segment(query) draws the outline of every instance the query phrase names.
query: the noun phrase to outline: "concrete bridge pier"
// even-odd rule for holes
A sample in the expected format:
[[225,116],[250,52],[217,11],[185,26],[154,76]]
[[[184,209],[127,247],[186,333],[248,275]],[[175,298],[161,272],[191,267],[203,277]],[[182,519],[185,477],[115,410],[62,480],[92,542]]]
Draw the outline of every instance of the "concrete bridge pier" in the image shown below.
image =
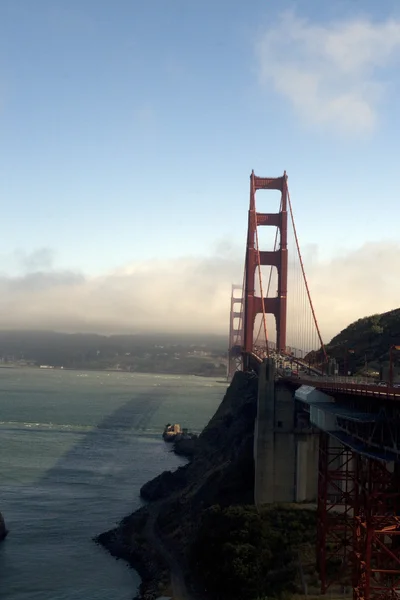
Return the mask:
[[275,362],[271,359],[267,359],[259,366],[259,373],[257,407],[257,415],[255,423],[254,448],[255,478],[255,488],[254,493],[255,503],[257,507],[266,504],[274,502],[275,462],[275,437],[274,433],[275,425]]
[[267,359],[260,365],[259,373],[258,395],[254,442],[255,482],[254,498],[256,506],[278,502],[294,502],[315,501],[317,495],[318,475],[318,434],[309,428],[301,429],[297,428],[296,405],[292,390],[283,382],[275,380],[275,362],[271,359]]
[[296,438],[296,479],[295,502],[316,501],[318,492],[318,467],[319,445],[319,435],[315,433],[302,434],[295,434]]

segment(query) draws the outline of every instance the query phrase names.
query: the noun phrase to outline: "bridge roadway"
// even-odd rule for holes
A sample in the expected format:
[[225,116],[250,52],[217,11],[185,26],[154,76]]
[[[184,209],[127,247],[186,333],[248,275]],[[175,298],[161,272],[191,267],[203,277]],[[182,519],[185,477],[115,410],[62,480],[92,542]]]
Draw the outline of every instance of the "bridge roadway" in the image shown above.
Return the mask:
[[[323,375],[318,368],[308,366],[303,360],[289,356],[278,355],[280,359],[292,361],[302,369],[303,373],[299,376],[285,375],[284,369],[277,368],[277,373],[279,378],[289,382],[298,386],[304,385],[316,388],[320,390],[345,394],[375,398],[380,398],[384,400],[400,401],[400,389],[399,384],[392,386],[376,383],[367,378],[362,378],[339,376],[331,376]],[[262,363],[265,357],[252,352],[251,356],[258,364]]]
[[285,368],[276,368],[276,360],[272,357],[258,363],[258,392],[254,442],[255,483],[254,494],[256,506],[275,503],[317,503],[317,561],[322,594],[326,594],[328,587],[335,592],[341,586],[353,586],[354,600],[391,600],[400,598],[400,547],[398,541],[400,529],[400,441],[399,413],[400,388],[371,384],[368,380],[350,377],[311,375],[304,369],[295,377],[285,375]]
[[358,378],[334,376],[327,377],[315,375],[316,376],[289,376],[279,373],[279,376],[283,379],[299,386],[303,385],[313,387],[322,391],[333,392],[352,395],[363,396],[374,398],[380,398],[384,400],[400,401],[400,388],[380,385],[373,383],[366,379]]

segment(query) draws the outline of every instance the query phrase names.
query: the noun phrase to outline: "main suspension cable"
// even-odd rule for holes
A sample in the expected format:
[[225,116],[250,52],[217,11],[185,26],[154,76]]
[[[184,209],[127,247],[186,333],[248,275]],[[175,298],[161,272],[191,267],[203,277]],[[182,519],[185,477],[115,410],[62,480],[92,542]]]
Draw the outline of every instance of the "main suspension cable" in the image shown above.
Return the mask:
[[319,340],[324,356],[326,362],[328,359],[324,343],[323,342],[315,312],[309,288],[305,271],[299,244],[295,222],[292,207],[289,190],[287,190],[288,200],[291,219],[298,255],[305,285],[308,299]]

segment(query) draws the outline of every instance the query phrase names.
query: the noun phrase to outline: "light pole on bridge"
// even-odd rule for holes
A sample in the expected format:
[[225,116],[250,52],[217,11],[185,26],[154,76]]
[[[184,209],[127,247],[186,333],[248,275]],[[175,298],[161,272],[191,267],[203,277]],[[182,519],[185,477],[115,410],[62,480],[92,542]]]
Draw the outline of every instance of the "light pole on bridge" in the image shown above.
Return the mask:
[[393,387],[394,380],[393,367],[393,351],[396,350],[400,350],[400,345],[394,345],[394,344],[390,346],[389,355],[389,387]]

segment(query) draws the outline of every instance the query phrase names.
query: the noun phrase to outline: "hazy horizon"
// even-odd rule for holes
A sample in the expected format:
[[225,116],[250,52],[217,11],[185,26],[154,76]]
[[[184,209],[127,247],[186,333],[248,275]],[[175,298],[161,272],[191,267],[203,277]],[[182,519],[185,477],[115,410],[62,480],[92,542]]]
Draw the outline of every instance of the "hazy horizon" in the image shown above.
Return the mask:
[[114,333],[107,333],[84,331],[66,331],[46,329],[14,329],[0,328],[0,334],[24,334],[35,335],[74,336],[88,336],[109,338],[114,337],[129,337],[162,339],[185,340],[194,339],[199,340],[224,339],[228,340],[228,334],[215,334],[189,333],[191,332],[183,333],[165,332],[161,331],[157,332]]
[[[239,260],[237,249],[226,248],[215,257],[184,258],[167,261],[134,262],[120,269],[98,277],[89,277],[74,271],[60,271],[47,264],[39,271],[38,255],[44,252],[33,253],[31,257],[34,267],[17,276],[0,276],[0,330],[50,330],[68,333],[131,334],[155,333],[228,335],[231,283],[242,279],[243,262]],[[397,308],[400,295],[400,265],[392,260],[400,250],[400,244],[389,243],[370,243],[351,253],[344,253],[330,261],[318,259],[318,248],[306,246],[303,253],[315,309],[325,343],[352,322],[364,316]]]

